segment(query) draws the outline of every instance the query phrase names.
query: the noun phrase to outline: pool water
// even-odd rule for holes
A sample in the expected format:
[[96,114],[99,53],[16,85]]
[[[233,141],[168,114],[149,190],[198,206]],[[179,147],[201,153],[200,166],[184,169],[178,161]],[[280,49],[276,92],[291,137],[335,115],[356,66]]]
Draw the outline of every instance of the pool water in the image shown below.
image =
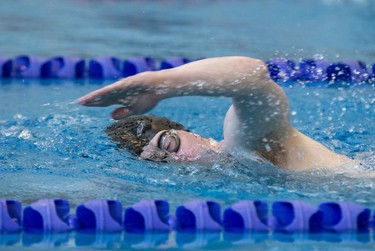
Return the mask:
[[[72,208],[85,201],[97,198],[116,199],[129,206],[144,198],[169,200],[172,212],[179,205],[196,198],[215,200],[221,204],[223,208],[243,199],[260,199],[270,202],[277,200],[302,200],[316,205],[326,201],[351,201],[375,209],[374,178],[366,178],[367,174],[375,172],[373,153],[374,123],[375,119],[374,106],[375,94],[371,85],[343,89],[294,86],[284,88],[291,101],[293,123],[298,129],[329,147],[360,161],[365,165],[361,168],[355,167],[357,174],[365,177],[355,178],[347,174],[326,174],[318,172],[304,173],[293,173],[268,165],[250,161],[235,163],[222,163],[218,161],[211,167],[205,167],[194,164],[159,164],[138,159],[127,152],[119,149],[109,141],[103,130],[111,121],[109,117],[110,108],[103,109],[82,107],[72,102],[81,94],[98,88],[100,83],[84,83],[69,81],[32,81],[28,83],[15,80],[11,83],[4,80],[1,85],[0,99],[9,104],[16,98],[19,102],[7,108],[0,122],[0,160],[1,170],[0,185],[1,197],[18,199],[26,205],[40,198],[63,198],[70,201]],[[231,101],[224,98],[186,97],[162,101],[151,113],[168,117],[181,122],[193,131],[220,140],[222,136],[221,122]]]
[[[295,173],[279,169],[271,165],[248,160],[232,163],[217,162],[211,167],[203,167],[196,164],[160,164],[141,160],[118,148],[105,135],[104,128],[112,122],[109,115],[113,107],[103,108],[82,107],[75,103],[75,99],[112,81],[64,80],[0,79],[0,198],[15,199],[26,205],[40,198],[62,198],[70,201],[72,208],[85,201],[96,198],[117,199],[125,206],[133,204],[142,199],[168,199],[173,213],[174,207],[196,198],[215,200],[224,208],[242,199],[260,199],[270,202],[277,200],[300,200],[315,204],[327,201],[350,201],[375,209],[375,179],[370,177],[375,171],[374,145],[375,133],[375,86],[370,83],[348,87],[318,87],[298,83],[282,84],[291,102],[291,121],[296,128],[335,151],[349,156],[363,163],[361,167],[353,166],[354,175],[345,173],[329,174],[318,171]],[[82,0],[56,1],[17,1],[5,0],[0,2],[0,55],[12,57],[23,53],[48,57],[58,55],[74,55],[89,58],[101,55],[113,55],[123,58],[136,55],[145,55],[160,59],[167,56],[181,56],[192,58],[232,55],[243,55],[266,59],[281,56],[295,59],[304,58],[322,58],[334,61],[359,59],[369,63],[375,62],[375,30],[368,27],[374,23],[375,2],[366,0],[276,1],[89,1]],[[222,140],[222,122],[231,101],[225,98],[185,97],[164,100],[149,113],[164,116],[180,122],[196,133],[218,140]],[[343,236],[340,245],[332,241],[318,242],[296,235],[293,243],[280,241],[276,238],[247,238],[248,243],[233,245],[220,241],[212,241],[205,244],[204,240],[217,240],[217,236],[198,236],[203,242],[194,248],[233,249],[247,250],[250,244],[252,248],[262,250],[324,249],[329,250],[374,249],[374,242],[360,242],[356,236]],[[176,233],[172,233],[165,242],[165,236],[124,236],[129,242],[143,238],[164,244],[154,246],[173,249],[177,246],[174,242]],[[75,232],[57,239],[67,241],[59,248],[74,249]],[[102,247],[99,240],[94,248],[124,248],[119,244]],[[17,241],[14,246],[4,247],[0,249],[19,249],[23,244]],[[117,234],[108,238],[118,240]],[[55,240],[48,235],[47,240]]]

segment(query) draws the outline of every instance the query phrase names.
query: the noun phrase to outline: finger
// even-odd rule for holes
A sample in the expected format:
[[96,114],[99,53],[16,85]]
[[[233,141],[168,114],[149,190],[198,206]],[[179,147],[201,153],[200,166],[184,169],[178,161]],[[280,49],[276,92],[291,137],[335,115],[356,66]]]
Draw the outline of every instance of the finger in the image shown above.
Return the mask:
[[87,96],[77,99],[77,102],[82,105],[87,106],[104,106],[103,103],[103,98],[99,96],[97,97],[86,97]]
[[100,90],[95,91],[88,94],[76,100],[82,105],[89,106],[98,106],[102,104],[105,99],[105,95],[108,93],[104,90],[100,89]]
[[133,110],[130,109],[126,107],[121,107],[116,109],[111,113],[111,117],[116,120],[122,119],[127,117],[131,115],[133,115]]

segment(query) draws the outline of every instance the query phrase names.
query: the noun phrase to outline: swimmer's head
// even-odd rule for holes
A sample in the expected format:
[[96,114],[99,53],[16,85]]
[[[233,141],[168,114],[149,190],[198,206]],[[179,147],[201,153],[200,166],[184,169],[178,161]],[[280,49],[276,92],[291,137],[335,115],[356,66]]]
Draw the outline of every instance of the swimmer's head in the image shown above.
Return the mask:
[[127,150],[136,155],[140,156],[145,146],[148,145],[153,138],[158,132],[172,129],[179,130],[188,131],[183,125],[168,119],[164,117],[158,117],[154,115],[138,115],[136,116],[132,116],[118,121],[107,127],[105,131],[112,140],[121,148],[127,149]]

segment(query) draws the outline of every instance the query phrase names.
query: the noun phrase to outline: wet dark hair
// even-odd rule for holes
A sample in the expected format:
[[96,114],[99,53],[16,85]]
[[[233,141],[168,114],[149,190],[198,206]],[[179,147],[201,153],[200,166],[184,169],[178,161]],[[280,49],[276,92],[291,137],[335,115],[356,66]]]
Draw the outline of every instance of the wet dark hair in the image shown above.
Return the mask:
[[110,138],[114,142],[121,148],[126,149],[132,153],[139,156],[142,153],[143,149],[151,140],[157,133],[163,130],[171,130],[171,129],[188,131],[182,124],[175,122],[164,117],[160,117],[150,114],[148,115],[138,115],[129,117],[118,121],[108,126],[105,131]]

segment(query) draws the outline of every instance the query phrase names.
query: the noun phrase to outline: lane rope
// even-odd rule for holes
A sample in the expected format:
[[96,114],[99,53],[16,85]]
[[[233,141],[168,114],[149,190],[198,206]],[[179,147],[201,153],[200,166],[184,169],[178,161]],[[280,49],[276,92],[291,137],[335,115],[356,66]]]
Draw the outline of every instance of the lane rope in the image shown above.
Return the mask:
[[105,233],[121,232],[122,231],[140,233],[147,231],[166,232],[174,231],[181,232],[194,232],[198,231],[217,232],[223,231],[236,233],[245,231],[260,232],[309,233],[326,233],[366,232],[373,231],[375,217],[372,210],[362,205],[349,202],[324,202],[316,206],[305,202],[296,200],[275,201],[270,204],[261,200],[247,200],[239,201],[228,207],[222,213],[220,204],[214,201],[204,200],[192,200],[176,207],[174,215],[170,214],[170,207],[167,200],[148,200],[144,199],[133,205],[123,208],[121,202],[114,200],[97,199],[84,202],[76,207],[75,213],[71,213],[70,203],[66,200],[60,199],[40,199],[23,208],[21,202],[14,200],[0,200],[0,233],[35,232],[45,231],[60,233],[74,230],[81,231],[99,231]]
[[[116,57],[109,57],[105,56],[94,58],[87,60],[79,57],[69,56],[58,56],[50,58],[44,58],[36,56],[21,55],[14,58],[10,58],[0,57],[0,78],[21,78],[25,79],[29,78],[58,79],[80,79],[84,78],[95,79],[117,79],[134,75],[141,72],[148,71],[154,71],[172,68],[185,64],[194,60],[182,57],[167,57],[158,62],[154,59],[150,57],[130,57],[123,60]],[[297,62],[291,59],[280,58],[270,59],[265,61],[268,67],[272,79],[279,83],[323,83],[323,85],[331,85],[336,83],[357,84],[375,83],[375,64],[368,65],[362,61],[358,60],[335,62],[317,59],[302,59]]]

